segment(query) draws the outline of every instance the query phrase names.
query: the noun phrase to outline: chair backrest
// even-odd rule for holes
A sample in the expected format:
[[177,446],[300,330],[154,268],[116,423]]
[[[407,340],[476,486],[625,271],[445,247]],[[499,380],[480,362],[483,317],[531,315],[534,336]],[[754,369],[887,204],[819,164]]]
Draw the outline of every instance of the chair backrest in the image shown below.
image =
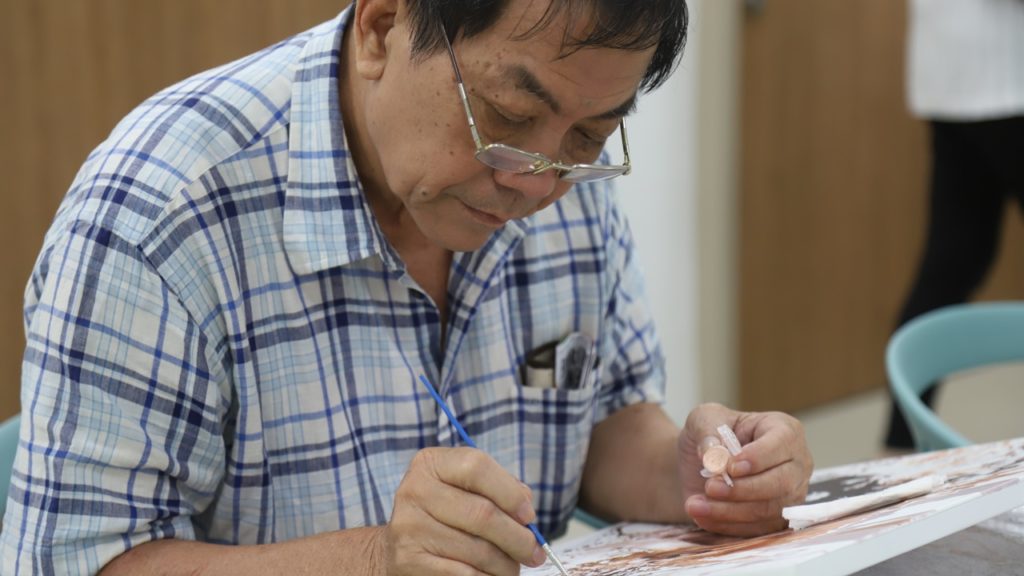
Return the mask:
[[16,451],[19,439],[20,417],[16,415],[0,424],[0,520],[3,517],[5,510]]
[[587,526],[594,529],[600,529],[609,526],[610,523],[602,519],[587,512],[580,508],[575,508],[573,518]]
[[925,451],[969,445],[970,441],[941,420],[920,398],[921,394],[942,378],[956,372],[987,365],[1024,360],[1024,302],[996,302],[949,306],[921,315],[901,327],[890,340],[886,355],[886,364],[893,396],[904,414],[918,450]]

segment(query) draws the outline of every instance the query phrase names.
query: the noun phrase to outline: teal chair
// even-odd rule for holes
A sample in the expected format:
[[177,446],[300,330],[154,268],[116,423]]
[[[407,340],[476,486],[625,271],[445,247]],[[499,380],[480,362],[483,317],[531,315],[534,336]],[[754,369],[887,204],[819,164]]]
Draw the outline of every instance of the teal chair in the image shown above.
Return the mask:
[[964,370],[989,365],[1024,360],[1024,302],[996,302],[948,306],[922,315],[903,325],[891,338],[886,353],[886,365],[892,393],[910,428],[917,450],[927,451],[970,445],[970,441],[943,421],[920,399],[920,395],[944,377]]
[[585,525],[595,529],[600,529],[610,525],[608,522],[589,513],[580,508],[576,508],[573,514],[573,518]]
[[19,440],[20,417],[16,415],[0,424],[0,520],[3,517],[5,510],[15,456]]

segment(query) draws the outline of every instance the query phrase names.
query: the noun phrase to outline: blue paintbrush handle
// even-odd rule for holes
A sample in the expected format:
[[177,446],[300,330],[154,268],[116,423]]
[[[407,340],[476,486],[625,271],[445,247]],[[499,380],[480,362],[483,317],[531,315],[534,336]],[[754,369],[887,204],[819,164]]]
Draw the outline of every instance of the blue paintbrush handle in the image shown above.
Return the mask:
[[[424,375],[420,375],[420,379],[456,429],[464,443],[473,448],[478,447],[468,435],[453,413],[434,387]],[[548,543],[534,524],[531,523],[526,525],[533,533],[538,543],[545,547]]]
[[434,387],[424,375],[420,375],[420,379],[456,429],[464,443],[473,448],[477,448],[476,444],[468,435],[453,413]]
[[[476,445],[466,432],[455,416],[434,387],[424,375],[420,375],[420,379],[456,429],[465,444],[476,449]],[[561,575],[568,576],[568,573],[557,556],[553,551],[534,523],[530,523],[526,525],[534,535],[536,540],[541,546],[549,560],[555,565]]]

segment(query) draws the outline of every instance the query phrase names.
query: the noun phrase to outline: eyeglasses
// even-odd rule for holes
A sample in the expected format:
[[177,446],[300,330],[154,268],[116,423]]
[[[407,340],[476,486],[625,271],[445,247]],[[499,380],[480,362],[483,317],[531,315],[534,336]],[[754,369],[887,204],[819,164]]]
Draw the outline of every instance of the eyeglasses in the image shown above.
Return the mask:
[[608,180],[631,172],[631,167],[628,143],[624,121],[620,119],[619,128],[623,150],[624,163],[620,165],[574,164],[564,164],[539,153],[528,152],[514,147],[499,143],[484,144],[479,134],[456,58],[446,31],[442,25],[442,32],[455,74],[460,97],[462,101],[476,149],[475,158],[485,165],[498,170],[520,174],[540,174],[549,170],[555,170],[558,177],[562,180],[576,183]]

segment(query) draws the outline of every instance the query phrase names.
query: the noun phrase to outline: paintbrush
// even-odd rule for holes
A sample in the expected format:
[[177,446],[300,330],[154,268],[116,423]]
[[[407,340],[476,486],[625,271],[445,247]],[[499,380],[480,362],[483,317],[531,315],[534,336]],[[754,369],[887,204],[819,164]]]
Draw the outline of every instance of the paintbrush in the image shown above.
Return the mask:
[[[420,379],[456,429],[465,444],[473,448],[478,448],[474,441],[470,438],[453,413],[434,387],[424,375],[420,375]],[[541,546],[547,557],[557,568],[562,576],[569,576],[566,570],[534,523],[530,523],[525,526],[530,529],[534,535],[536,540]]]

